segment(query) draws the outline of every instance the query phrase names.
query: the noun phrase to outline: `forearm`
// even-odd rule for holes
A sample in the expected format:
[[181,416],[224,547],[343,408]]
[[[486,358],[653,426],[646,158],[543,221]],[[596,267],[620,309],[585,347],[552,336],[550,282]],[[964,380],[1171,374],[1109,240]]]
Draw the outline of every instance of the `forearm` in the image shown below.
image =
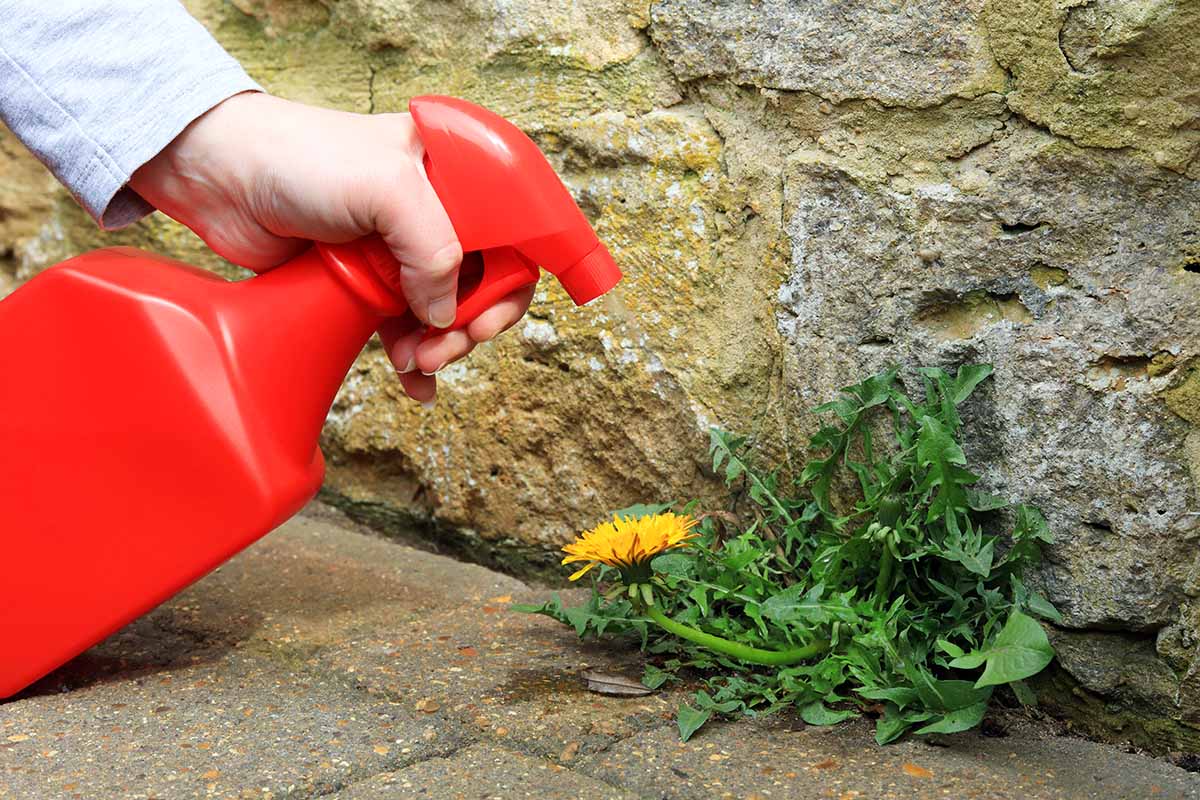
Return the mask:
[[105,228],[115,228],[134,221],[153,209],[126,186],[132,173],[159,152],[193,120],[218,103],[239,92],[258,88],[237,63],[176,0],[0,0],[0,117]]

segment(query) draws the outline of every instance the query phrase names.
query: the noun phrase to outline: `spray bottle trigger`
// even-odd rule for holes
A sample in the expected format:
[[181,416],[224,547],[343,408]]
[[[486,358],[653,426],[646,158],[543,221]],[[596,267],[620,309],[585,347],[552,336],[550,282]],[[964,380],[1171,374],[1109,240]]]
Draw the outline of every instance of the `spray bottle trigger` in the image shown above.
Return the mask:
[[465,253],[460,267],[456,317],[454,323],[447,329],[428,329],[425,338],[438,335],[448,330],[457,330],[465,328],[485,311],[516,290],[537,283],[541,273],[536,264],[513,248],[506,246]]

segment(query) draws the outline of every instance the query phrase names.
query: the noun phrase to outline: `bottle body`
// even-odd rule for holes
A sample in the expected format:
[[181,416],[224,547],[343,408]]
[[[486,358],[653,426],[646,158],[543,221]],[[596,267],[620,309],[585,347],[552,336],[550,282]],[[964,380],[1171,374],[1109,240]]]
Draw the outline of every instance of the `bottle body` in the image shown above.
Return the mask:
[[189,585],[294,514],[319,489],[325,468],[317,443],[322,420],[345,373],[378,322],[378,316],[326,270],[314,249],[263,277],[232,283],[182,264],[122,247],[85,254],[44,272],[0,303],[0,546],[0,698],[9,696]]

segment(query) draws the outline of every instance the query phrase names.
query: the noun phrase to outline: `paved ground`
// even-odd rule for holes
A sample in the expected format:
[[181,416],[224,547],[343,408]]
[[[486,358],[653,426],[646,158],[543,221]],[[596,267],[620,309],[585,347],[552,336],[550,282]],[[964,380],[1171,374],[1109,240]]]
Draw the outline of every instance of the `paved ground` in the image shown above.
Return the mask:
[[962,734],[937,747],[914,740],[879,749],[866,723],[819,730],[785,718],[712,725],[681,745],[671,719],[679,694],[617,699],[586,692],[578,674],[587,668],[640,676],[639,653],[579,643],[572,634],[547,620],[509,612],[509,604],[546,596],[515,579],[363,535],[322,508],[313,508],[185,593],[0,708],[0,798],[7,800],[66,798],[331,798],[338,800],[397,798],[832,798],[843,800],[898,798],[1095,798],[1099,800],[1200,798],[1200,776],[1159,761],[1071,738],[1014,717],[1004,738]]

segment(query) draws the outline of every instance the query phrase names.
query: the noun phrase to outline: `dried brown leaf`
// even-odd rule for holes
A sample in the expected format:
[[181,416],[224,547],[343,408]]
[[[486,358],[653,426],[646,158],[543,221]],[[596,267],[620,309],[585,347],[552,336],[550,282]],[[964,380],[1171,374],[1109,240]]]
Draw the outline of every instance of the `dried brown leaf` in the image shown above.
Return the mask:
[[587,690],[601,694],[621,696],[644,696],[650,694],[654,691],[646,687],[641,682],[622,676],[602,673],[594,671],[587,671],[582,674]]

